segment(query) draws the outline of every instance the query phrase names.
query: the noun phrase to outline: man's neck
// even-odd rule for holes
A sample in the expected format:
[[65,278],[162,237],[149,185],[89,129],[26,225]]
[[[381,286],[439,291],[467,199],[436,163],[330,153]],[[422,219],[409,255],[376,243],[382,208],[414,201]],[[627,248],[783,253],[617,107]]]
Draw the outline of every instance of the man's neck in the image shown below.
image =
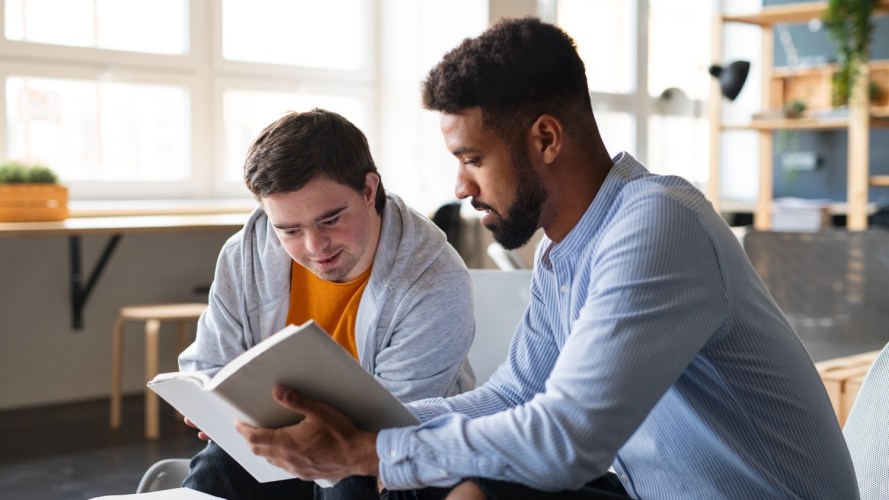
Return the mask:
[[554,179],[547,185],[548,197],[546,206],[541,215],[541,224],[548,238],[557,243],[565,238],[581,219],[598,193],[613,163],[610,157],[606,154],[581,162],[573,162],[560,166],[554,173]]

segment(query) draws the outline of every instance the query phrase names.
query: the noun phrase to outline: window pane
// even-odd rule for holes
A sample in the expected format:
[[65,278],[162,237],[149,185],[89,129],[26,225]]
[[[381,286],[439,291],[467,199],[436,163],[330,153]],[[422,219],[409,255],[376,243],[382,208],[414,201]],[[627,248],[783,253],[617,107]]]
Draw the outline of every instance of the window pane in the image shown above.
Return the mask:
[[185,179],[190,175],[189,149],[190,125],[188,92],[182,88],[167,86],[24,77],[17,76],[6,79],[8,137],[8,157],[46,164],[57,171],[65,181],[172,181]]
[[706,70],[710,63],[710,48],[712,12],[707,7],[710,3],[703,3],[699,0],[650,0],[649,15],[649,47],[648,90],[651,96],[658,96],[666,89],[672,87],[681,88],[691,99],[706,99],[709,94],[711,78]]
[[635,143],[636,139],[635,122],[634,117],[628,113],[609,110],[595,110],[594,113],[597,124],[605,145],[612,157],[622,151],[632,152],[636,150]]
[[5,0],[5,36],[11,40],[61,45],[164,54],[185,54],[188,50],[188,0]]
[[243,164],[247,150],[252,142],[266,126],[289,111],[305,111],[317,107],[337,112],[353,123],[366,134],[369,126],[369,113],[364,103],[359,98],[248,90],[231,90],[224,91],[223,101],[225,130],[223,142],[225,146],[226,181],[243,181]]
[[709,152],[709,126],[706,119],[681,116],[653,115],[649,121],[649,137],[648,168],[655,173],[681,176],[694,184],[699,189],[703,189],[709,177],[709,173],[707,169]]
[[368,0],[223,0],[223,57],[230,60],[335,69],[354,70],[361,68],[366,48],[365,26],[369,15]]
[[557,0],[557,24],[565,30],[576,42],[579,53],[585,64],[590,91],[614,93],[627,93],[633,91],[635,78],[634,61],[635,31],[633,2],[625,0]]

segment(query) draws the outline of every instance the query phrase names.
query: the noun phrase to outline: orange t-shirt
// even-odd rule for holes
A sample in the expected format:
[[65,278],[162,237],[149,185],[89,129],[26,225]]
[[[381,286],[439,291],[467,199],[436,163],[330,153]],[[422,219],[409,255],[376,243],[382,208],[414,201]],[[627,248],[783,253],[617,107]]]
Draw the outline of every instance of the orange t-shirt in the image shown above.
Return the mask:
[[353,281],[345,283],[329,282],[318,277],[295,261],[291,263],[291,282],[290,301],[287,322],[299,325],[311,319],[327,331],[337,343],[347,350],[357,361],[358,355],[355,337],[355,327],[359,303],[370,276],[372,267]]

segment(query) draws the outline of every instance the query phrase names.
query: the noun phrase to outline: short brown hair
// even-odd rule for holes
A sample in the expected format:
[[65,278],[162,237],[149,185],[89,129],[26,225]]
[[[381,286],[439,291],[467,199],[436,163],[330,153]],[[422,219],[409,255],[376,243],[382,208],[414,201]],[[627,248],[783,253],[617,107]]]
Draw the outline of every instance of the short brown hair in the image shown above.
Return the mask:
[[[258,200],[273,194],[290,192],[300,189],[318,176],[323,176],[361,192],[364,188],[366,173],[379,174],[371,155],[366,137],[356,126],[338,113],[316,108],[306,112],[290,112],[266,127],[254,141],[248,151],[244,166],[245,184]],[[385,192],[381,180],[376,192],[375,209],[381,214],[386,202]]]

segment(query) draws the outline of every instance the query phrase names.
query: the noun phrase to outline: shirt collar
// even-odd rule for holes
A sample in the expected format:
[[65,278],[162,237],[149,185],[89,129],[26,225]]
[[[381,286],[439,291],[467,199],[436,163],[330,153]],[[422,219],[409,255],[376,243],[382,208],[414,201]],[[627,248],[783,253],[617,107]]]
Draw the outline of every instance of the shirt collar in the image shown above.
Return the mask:
[[556,244],[548,240],[548,246],[542,254],[541,261],[550,268],[552,262],[572,256],[586,246],[604,222],[618,195],[626,184],[631,180],[647,173],[644,167],[627,152],[622,152],[613,157],[613,164],[602,185],[582,217],[561,242]]

